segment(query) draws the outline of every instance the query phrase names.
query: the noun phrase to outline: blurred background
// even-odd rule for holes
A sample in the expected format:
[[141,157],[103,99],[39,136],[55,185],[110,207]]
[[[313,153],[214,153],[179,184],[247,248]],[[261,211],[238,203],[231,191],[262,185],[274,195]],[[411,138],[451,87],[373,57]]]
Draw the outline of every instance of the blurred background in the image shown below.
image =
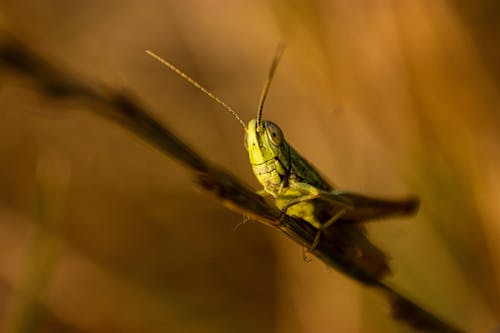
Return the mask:
[[[263,115],[281,126],[289,142],[340,188],[383,197],[418,195],[423,203],[417,216],[369,224],[370,235],[392,258],[393,275],[389,281],[413,300],[468,332],[491,332],[499,326],[500,304],[500,102],[500,4],[496,1],[309,1],[291,0],[223,1],[88,1],[70,0],[23,1],[3,0],[0,4],[0,26],[13,32],[45,58],[80,79],[129,91],[153,111],[156,117],[206,158],[229,170],[258,190],[247,159],[241,126],[215,103],[143,52],[149,48],[184,70],[235,109],[246,122],[255,116],[260,91],[279,40],[287,40],[287,49],[272,86]],[[317,261],[303,262],[300,247],[254,221],[241,224],[243,217],[225,209],[217,201],[194,187],[190,173],[177,163],[154,150],[122,128],[90,113],[87,106],[69,100],[62,102],[46,98],[13,73],[0,71],[0,331],[5,332],[363,332],[413,332],[390,318],[386,300]]]

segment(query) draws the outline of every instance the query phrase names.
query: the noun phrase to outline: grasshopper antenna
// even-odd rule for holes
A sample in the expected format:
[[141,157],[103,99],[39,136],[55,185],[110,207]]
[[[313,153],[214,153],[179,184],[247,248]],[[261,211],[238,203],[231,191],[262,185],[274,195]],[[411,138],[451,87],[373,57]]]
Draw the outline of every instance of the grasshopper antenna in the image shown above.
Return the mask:
[[166,66],[173,71],[183,78],[191,84],[200,90],[209,97],[224,107],[228,111],[240,122],[243,127],[245,131],[248,131],[245,124],[234,110],[228,105],[197,82],[179,69],[170,63],[151,51],[147,50],[145,52],[161,63]]
[[261,125],[261,121],[264,102],[265,102],[270,86],[272,80],[277,67],[282,56],[285,48],[286,44],[283,40],[278,46],[274,57],[267,77],[262,91],[258,107],[257,120],[257,129],[260,133],[262,127]]

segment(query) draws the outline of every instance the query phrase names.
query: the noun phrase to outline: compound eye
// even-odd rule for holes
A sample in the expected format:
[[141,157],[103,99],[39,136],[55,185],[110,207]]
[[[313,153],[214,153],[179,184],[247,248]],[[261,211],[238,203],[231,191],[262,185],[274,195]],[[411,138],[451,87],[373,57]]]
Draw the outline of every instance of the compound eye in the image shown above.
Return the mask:
[[244,137],[244,141],[243,143],[246,150],[248,151],[248,146],[247,139],[248,141],[248,136],[247,132],[245,132]]
[[271,142],[277,146],[281,145],[283,141],[283,135],[281,129],[275,124],[269,121],[265,121],[264,124],[265,129],[269,139],[271,140]]

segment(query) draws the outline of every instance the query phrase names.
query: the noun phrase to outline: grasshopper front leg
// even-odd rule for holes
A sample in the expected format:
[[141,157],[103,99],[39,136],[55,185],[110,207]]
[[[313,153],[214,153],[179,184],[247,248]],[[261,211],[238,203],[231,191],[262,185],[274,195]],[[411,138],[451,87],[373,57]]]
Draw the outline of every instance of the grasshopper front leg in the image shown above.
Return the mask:
[[[319,198],[323,199],[332,203],[343,207],[347,209],[353,209],[353,203],[349,200],[339,195],[343,193],[343,191],[333,190],[335,191],[326,191],[319,189],[314,186],[307,183],[301,182],[293,182],[289,184],[289,185],[287,190],[282,191],[281,190],[277,197],[287,198],[294,197],[293,192],[298,193],[302,192],[303,194],[299,196],[295,195],[295,199],[290,199],[284,207],[280,208],[285,211],[292,206],[302,202],[308,201]],[[290,191],[293,194],[289,194]]]

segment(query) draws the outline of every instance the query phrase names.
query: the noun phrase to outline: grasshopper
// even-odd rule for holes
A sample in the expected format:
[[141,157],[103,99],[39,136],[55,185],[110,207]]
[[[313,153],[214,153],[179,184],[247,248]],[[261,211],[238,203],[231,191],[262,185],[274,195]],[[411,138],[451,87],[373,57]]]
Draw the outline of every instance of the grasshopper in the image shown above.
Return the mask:
[[262,119],[263,106],[273,77],[284,50],[284,45],[280,44],[275,55],[264,85],[259,102],[257,116],[246,125],[232,108],[175,66],[152,52],[146,51],[151,56],[169,68],[221,105],[235,117],[243,126],[245,133],[244,143],[253,172],[263,188],[258,194],[272,197],[276,206],[285,214],[301,218],[311,224],[317,231],[313,241],[305,253],[313,251],[318,246],[323,232],[332,230],[336,233],[334,239],[339,242],[339,250],[363,268],[375,275],[381,277],[390,271],[387,256],[367,239],[363,226],[358,222],[396,215],[403,215],[415,211],[418,205],[418,199],[391,200],[377,199],[353,193],[338,190],[323,178],[318,171],[285,140],[283,132],[278,125],[270,121]]

